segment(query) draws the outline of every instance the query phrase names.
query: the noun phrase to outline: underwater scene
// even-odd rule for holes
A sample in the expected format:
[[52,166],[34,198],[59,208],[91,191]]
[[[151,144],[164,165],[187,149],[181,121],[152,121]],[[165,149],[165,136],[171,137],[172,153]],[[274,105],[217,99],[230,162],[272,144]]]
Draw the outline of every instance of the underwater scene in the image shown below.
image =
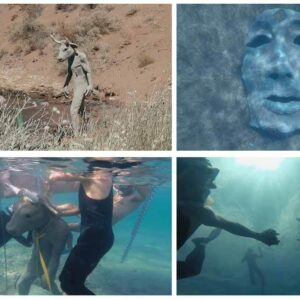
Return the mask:
[[[109,176],[112,176],[113,204],[112,221],[114,238],[106,249],[101,249],[108,235],[103,235],[104,240],[98,241],[102,257],[98,263],[99,255],[93,251],[89,255],[89,249],[78,251],[72,256],[81,260],[77,269],[73,267],[69,273],[78,281],[85,277],[81,272],[85,270],[88,275],[84,286],[97,295],[171,295],[171,160],[167,158],[113,158],[108,161],[104,158],[1,158],[0,163],[0,182],[1,194],[0,209],[1,213],[0,234],[0,294],[7,295],[30,294],[34,295],[69,294],[84,294],[65,285],[63,290],[62,281],[68,282],[68,278],[63,280],[62,271],[66,262],[71,256],[79,238],[82,234],[81,247],[83,243],[83,235],[87,236],[87,232],[92,225],[90,221],[84,221],[83,204],[79,204],[81,219],[77,209],[81,189],[94,178],[107,184]],[[89,231],[89,247],[93,248],[97,245],[97,235],[102,234],[100,230]],[[79,178],[80,183],[69,180],[58,182],[51,181],[58,174],[66,174],[70,177]],[[87,211],[92,217],[104,218],[98,211],[93,215],[88,206]],[[63,239],[63,247],[59,251],[55,248],[60,239]],[[61,235],[69,225],[68,236],[64,239]],[[86,192],[86,202],[90,201],[90,194]],[[88,267],[83,264],[87,261],[91,261]],[[103,227],[106,221],[98,221]],[[41,212],[45,215],[40,220]],[[45,218],[52,218],[48,223]],[[90,260],[94,254],[95,260]],[[45,221],[41,225],[36,223]],[[58,266],[54,265],[57,260]]]
[[[179,249],[177,267],[177,288],[178,294],[185,295],[300,295],[300,208],[300,158],[211,158],[200,162],[198,169],[204,170],[203,164],[207,173],[214,173],[211,180],[202,172],[200,179],[205,177],[209,187],[210,195],[205,195],[206,201],[204,207],[199,215],[202,219],[195,228],[194,232]],[[182,221],[177,226],[178,230],[185,225]],[[191,261],[196,262],[198,266],[191,266]],[[212,214],[205,216],[204,210]],[[211,226],[204,226],[205,222]],[[182,266],[189,269],[180,269]],[[205,193],[203,188],[200,193]]]

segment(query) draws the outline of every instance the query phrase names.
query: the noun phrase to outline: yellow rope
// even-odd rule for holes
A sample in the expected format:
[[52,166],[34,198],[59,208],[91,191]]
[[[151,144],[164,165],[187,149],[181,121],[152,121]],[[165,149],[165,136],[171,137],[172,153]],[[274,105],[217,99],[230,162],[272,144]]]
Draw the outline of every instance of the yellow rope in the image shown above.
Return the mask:
[[45,234],[41,234],[39,237],[35,232],[35,241],[37,249],[39,253],[39,257],[42,268],[47,285],[50,292],[52,292],[50,276],[48,270],[43,256],[40,249],[39,240],[45,236]]

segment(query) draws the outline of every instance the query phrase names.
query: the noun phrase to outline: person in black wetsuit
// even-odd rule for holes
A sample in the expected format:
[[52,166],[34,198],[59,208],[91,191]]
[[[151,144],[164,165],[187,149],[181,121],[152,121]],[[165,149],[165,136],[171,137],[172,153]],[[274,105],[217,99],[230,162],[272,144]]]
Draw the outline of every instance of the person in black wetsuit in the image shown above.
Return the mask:
[[6,230],[6,225],[10,220],[12,215],[8,214],[2,210],[0,210],[0,247],[3,247],[7,242],[13,238],[19,242],[21,244],[27,247],[31,247],[32,245],[32,236],[31,232],[28,233],[27,238],[26,238],[22,236],[16,237],[9,234]]
[[215,239],[220,235],[221,231],[222,230],[218,228],[213,230],[212,230],[208,237],[204,238],[201,237],[192,239],[193,244],[194,243],[195,247],[188,255],[185,259],[184,261],[178,261],[177,264],[177,279],[182,279],[188,277],[195,276],[201,273],[202,268],[205,256],[205,253],[206,245],[210,242]]
[[[273,229],[268,229],[261,232],[255,232],[239,223],[228,220],[216,214],[211,207],[206,204],[211,189],[217,188],[213,181],[219,173],[219,169],[213,168],[209,160],[205,158],[178,158],[177,161],[177,249],[179,250],[198,228],[202,225],[210,226],[223,229],[233,234],[258,240],[269,246],[280,243],[277,237],[278,233]],[[177,279],[186,278],[187,270],[179,267],[177,275]],[[196,265],[203,258],[199,258],[193,255]],[[192,269],[190,272],[191,276],[197,275]],[[203,256],[201,251],[198,255]],[[190,266],[194,265],[190,262]],[[200,267],[199,272],[202,272]]]
[[67,294],[72,295],[95,295],[85,285],[85,281],[88,276],[95,268],[103,256],[109,251],[113,244],[114,238],[112,227],[113,197],[113,189],[112,172],[113,168],[126,168],[139,164],[134,162],[117,162],[112,158],[90,159],[88,164],[89,174],[86,176],[80,176],[68,173],[60,173],[52,172],[49,177],[50,181],[61,180],[78,180],[81,182],[79,192],[79,208],[81,216],[81,224],[80,235],[65,264],[59,278],[62,290]]

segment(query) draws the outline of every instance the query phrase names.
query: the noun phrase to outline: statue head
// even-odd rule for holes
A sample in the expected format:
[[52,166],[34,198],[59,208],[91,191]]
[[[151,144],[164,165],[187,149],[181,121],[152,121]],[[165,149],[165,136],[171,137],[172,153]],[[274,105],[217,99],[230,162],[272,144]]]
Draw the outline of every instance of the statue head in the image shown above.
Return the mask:
[[250,29],[246,44],[246,50],[242,65],[242,79],[246,89],[248,106],[250,113],[250,125],[264,132],[280,136],[286,136],[291,134],[300,129],[300,13],[287,9],[268,9],[260,14]]

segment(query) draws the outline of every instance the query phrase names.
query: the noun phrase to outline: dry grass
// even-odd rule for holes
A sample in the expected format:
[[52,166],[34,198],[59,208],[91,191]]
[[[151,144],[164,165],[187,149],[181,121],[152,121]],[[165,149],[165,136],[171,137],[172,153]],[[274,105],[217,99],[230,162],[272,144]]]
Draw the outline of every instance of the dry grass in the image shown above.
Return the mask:
[[[0,136],[2,140],[1,150],[34,150],[45,149],[58,142],[58,139],[45,130],[44,129],[47,124],[42,123],[41,118],[35,119],[34,115],[21,126],[20,125],[19,117],[22,115],[28,103],[29,99],[21,99],[24,97],[18,96],[10,97],[4,102],[0,102]],[[42,115],[45,113],[41,110],[38,114]]]
[[44,8],[43,5],[37,4],[25,4],[20,6],[22,11],[23,10],[26,13],[28,18],[30,19],[34,19],[40,17]]
[[82,42],[91,38],[96,38],[102,35],[107,34],[111,32],[118,31],[120,28],[118,21],[115,18],[111,17],[104,7],[99,7],[95,9],[94,8],[92,13],[90,13],[83,17],[74,24],[72,23],[60,22],[57,27],[57,33],[62,37],[66,36],[68,38],[72,41],[77,43]]
[[55,5],[55,9],[59,11],[66,12],[70,12],[76,9],[77,9],[78,5],[70,4],[65,4],[59,3]]
[[19,42],[23,52],[27,54],[35,50],[41,50],[45,48],[47,42],[48,34],[46,27],[34,19],[27,17],[20,22],[16,24],[16,25],[10,34],[10,39],[15,42]]
[[171,150],[171,108],[170,93],[168,89],[163,91],[154,93],[147,101],[138,102],[134,101],[119,107],[105,106],[101,111],[98,119],[92,118],[84,127],[81,133],[77,138],[70,134],[71,129],[67,127],[58,126],[56,133],[44,130],[45,124],[39,117],[36,121],[33,117],[24,124],[24,127],[17,127],[17,116],[25,109],[25,105],[15,97],[10,99],[0,106],[0,135],[2,142],[0,150],[110,150]]
[[2,49],[0,51],[0,60],[5,56],[9,53],[5,50],[3,49]]
[[126,16],[131,16],[135,15],[138,11],[137,7],[135,6],[137,5],[129,5],[126,13]]

